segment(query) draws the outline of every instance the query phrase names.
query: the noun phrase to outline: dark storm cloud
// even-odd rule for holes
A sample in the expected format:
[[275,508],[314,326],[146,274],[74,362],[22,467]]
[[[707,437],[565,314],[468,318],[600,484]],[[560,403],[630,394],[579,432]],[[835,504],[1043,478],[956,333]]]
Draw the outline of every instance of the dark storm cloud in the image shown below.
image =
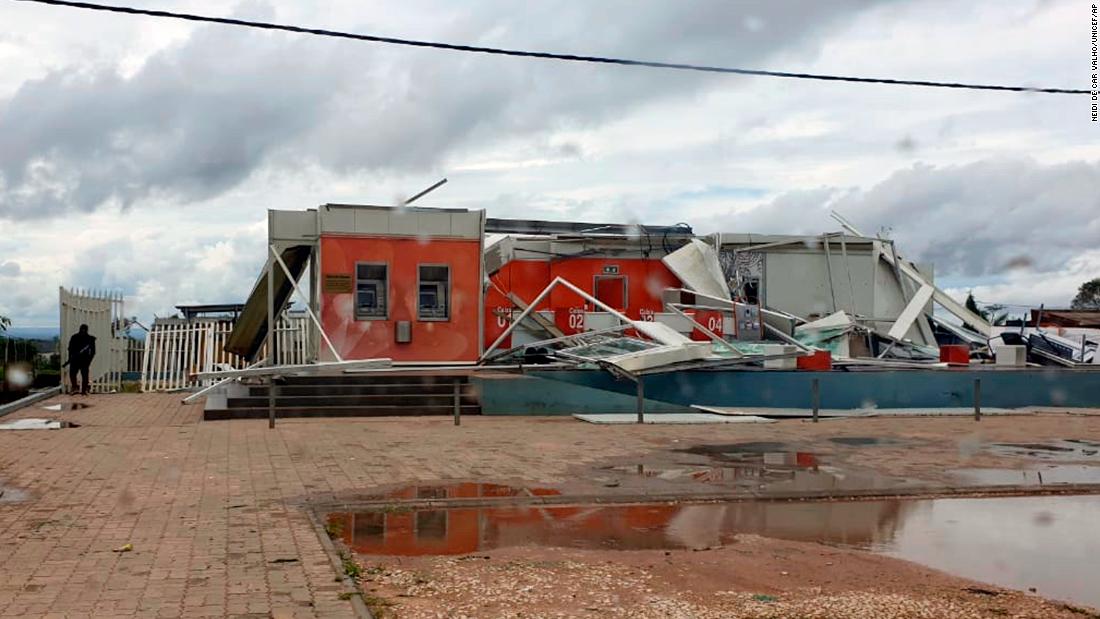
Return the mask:
[[[587,66],[392,48],[219,27],[199,27],[185,43],[153,55],[135,74],[124,78],[113,68],[90,71],[60,70],[24,84],[8,101],[0,103],[0,217],[44,217],[74,210],[90,211],[110,202],[127,206],[151,196],[194,201],[215,196],[237,185],[266,162],[290,166],[317,164],[336,171],[428,168],[463,144],[598,122],[644,104],[693,92],[717,79],[735,88],[739,78],[719,78],[631,68]],[[514,3],[489,2],[471,6],[457,22],[439,31],[438,38],[486,44],[744,66],[763,66],[772,57],[806,58],[816,52],[822,32],[864,7],[867,2],[772,2],[753,5],[715,0],[690,6],[665,2],[536,3],[518,8]]]
[[1079,161],[1047,165],[1026,159],[988,159],[964,165],[938,167],[921,163],[899,171],[867,190],[846,190],[832,188],[784,193],[769,203],[732,218],[718,218],[705,224],[711,228],[729,229],[722,222],[736,221],[738,230],[813,234],[840,228],[828,215],[830,208],[841,213],[868,235],[886,228],[909,258],[936,264],[937,274],[969,276],[1003,275],[1012,270],[1058,271],[1073,257],[1100,247],[1100,162]]

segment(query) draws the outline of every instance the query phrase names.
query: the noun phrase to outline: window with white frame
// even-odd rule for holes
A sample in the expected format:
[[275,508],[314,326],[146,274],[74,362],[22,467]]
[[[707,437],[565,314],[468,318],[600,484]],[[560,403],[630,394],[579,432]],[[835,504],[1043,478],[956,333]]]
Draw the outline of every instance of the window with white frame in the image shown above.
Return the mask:
[[356,263],[355,292],[355,314],[358,319],[384,319],[388,317],[388,264],[382,263]]
[[450,267],[446,265],[419,265],[418,270],[419,277],[418,282],[417,304],[419,320],[448,320],[450,316]]

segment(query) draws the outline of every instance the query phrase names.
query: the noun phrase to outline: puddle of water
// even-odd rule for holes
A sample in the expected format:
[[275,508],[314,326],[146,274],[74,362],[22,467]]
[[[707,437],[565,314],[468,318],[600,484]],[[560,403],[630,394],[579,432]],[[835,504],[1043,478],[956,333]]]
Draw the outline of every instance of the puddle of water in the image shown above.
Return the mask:
[[1066,465],[1050,465],[1025,469],[985,469],[981,468],[961,469],[953,472],[954,477],[960,482],[970,485],[1014,485],[1039,486],[1057,484],[1100,484],[1100,467],[1085,465]]
[[68,403],[60,403],[40,406],[41,409],[52,411],[59,411],[82,410],[90,407],[91,405],[85,403],[75,402],[70,402]]
[[1095,558],[1100,552],[1100,536],[1096,535],[1096,517],[1100,510],[1100,497],[1055,497],[868,501],[862,502],[757,502],[693,505],[527,506],[332,513],[327,518],[354,551],[369,555],[455,555],[519,545],[617,550],[705,548],[731,543],[739,533],[860,548],[915,562],[964,577],[1022,590],[1033,587],[1042,595],[1100,608],[1100,588],[1095,587]]
[[28,495],[24,491],[17,489],[0,485],[0,504],[11,503],[17,503],[26,499]]
[[714,444],[696,445],[680,451],[699,455],[736,457],[747,454],[757,454],[767,452],[780,452],[789,451],[788,445],[780,442],[745,442],[730,444]]
[[4,423],[0,423],[0,431],[11,430],[11,431],[24,430],[51,430],[69,427],[80,427],[76,424],[62,420],[58,420],[38,418],[23,418]]
[[895,444],[895,442],[887,439],[882,439],[875,437],[830,437],[829,441],[840,445],[858,447],[863,446],[882,445]]
[[679,452],[706,457],[706,464],[682,463],[671,465],[642,464],[610,468],[625,473],[666,480],[688,479],[713,484],[731,485],[739,488],[780,492],[800,491],[895,488],[913,484],[909,481],[870,472],[858,472],[826,464],[817,453],[789,450],[784,443],[770,442],[751,442],[723,445],[696,445]]
[[1035,587],[1040,595],[1100,608],[1100,587],[1096,586],[1096,558],[1100,550],[1100,536],[1096,534],[1097,517],[1100,512],[1100,496],[1054,496],[981,499],[946,499],[922,502],[906,517],[893,538],[872,548],[881,553],[915,562],[961,576],[1020,590]]
[[1086,440],[1074,439],[1067,439],[1032,443],[992,443],[985,448],[994,455],[1012,457],[1023,457],[1048,461],[1063,461],[1100,460],[1100,443]]
[[531,487],[517,487],[499,484],[483,483],[454,482],[440,484],[436,483],[420,485],[404,486],[365,496],[366,500],[381,500],[385,499],[404,500],[419,499],[423,500],[469,498],[493,498],[527,496],[545,496],[562,494],[558,489]]

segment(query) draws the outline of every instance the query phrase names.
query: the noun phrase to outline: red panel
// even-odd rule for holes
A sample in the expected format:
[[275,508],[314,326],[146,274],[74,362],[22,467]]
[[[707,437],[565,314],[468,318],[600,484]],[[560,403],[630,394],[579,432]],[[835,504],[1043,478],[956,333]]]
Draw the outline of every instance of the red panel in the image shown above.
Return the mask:
[[[484,344],[486,350],[504,332],[511,323],[512,313],[512,304],[501,292],[491,285],[486,295],[485,307]],[[503,350],[511,347],[511,334],[498,346],[498,350]]]
[[597,275],[594,279],[594,284],[595,298],[613,308],[621,311],[626,308],[627,297],[626,290],[627,280],[625,276],[601,276]]
[[556,326],[566,335],[573,335],[584,331],[585,307],[570,307],[568,308],[555,308],[554,313],[554,321]]
[[[639,320],[644,312],[662,312],[661,292],[668,287],[680,287],[680,282],[659,259],[630,259],[577,258],[552,261],[533,261],[519,260],[508,263],[492,277],[493,282],[505,292],[513,292],[526,302],[530,302],[556,277],[561,277],[595,297],[595,276],[609,274],[605,269],[613,269],[627,280],[627,289],[625,303],[625,313],[632,318]],[[549,301],[538,305],[539,310],[584,306],[584,300],[573,292],[560,288],[551,293]]]
[[942,345],[940,348],[940,361],[952,364],[956,364],[969,365],[970,350],[968,345]]
[[[532,302],[537,295],[545,289],[550,282],[550,263],[543,261],[514,261],[507,264],[492,277],[493,282],[505,293],[512,292],[526,303]],[[542,310],[550,308],[549,301],[544,301],[535,309]]]
[[[473,361],[479,356],[479,305],[481,301],[480,244],[477,240],[391,238],[323,235],[321,239],[321,282],[327,274],[354,275],[355,263],[361,261],[389,263],[389,317],[383,320],[361,320],[355,318],[353,293],[332,293],[321,291],[321,318],[324,329],[345,359],[388,357],[398,361]],[[451,313],[448,321],[418,321],[416,309],[418,264],[447,264],[451,270]],[[412,342],[403,344],[395,343],[395,325],[396,321],[411,321]],[[322,347],[322,359],[333,359],[326,345]]]
[[[713,311],[697,310],[694,314],[693,319],[698,323],[717,335],[722,337],[724,328],[723,320],[724,316],[722,312],[718,311]],[[694,328],[691,334],[691,339],[697,341],[710,341],[710,337],[698,328]]]
[[816,351],[812,356],[801,356],[797,358],[797,368],[801,370],[824,371],[831,370],[831,353],[827,351]]

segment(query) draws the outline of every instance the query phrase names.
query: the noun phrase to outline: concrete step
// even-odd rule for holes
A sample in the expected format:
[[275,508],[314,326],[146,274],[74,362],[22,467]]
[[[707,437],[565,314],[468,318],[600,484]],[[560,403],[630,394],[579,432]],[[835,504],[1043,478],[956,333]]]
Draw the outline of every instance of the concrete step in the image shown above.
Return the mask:
[[369,374],[310,375],[304,376],[287,376],[283,378],[283,384],[288,385],[314,386],[321,385],[367,385],[450,385],[457,381],[464,384],[469,382],[469,376],[464,374],[448,375],[390,373],[373,373]]
[[[453,394],[453,384],[387,384],[347,383],[343,384],[309,385],[287,384],[278,385],[276,394],[283,395],[303,396],[354,395],[395,395],[412,394],[445,395]],[[249,386],[249,396],[266,396],[268,391],[267,386]],[[471,393],[472,386],[467,384],[460,384],[460,393]]]
[[[275,415],[279,418],[372,417],[407,416],[452,416],[454,412],[453,406],[405,407],[379,406],[332,406],[328,407],[294,407],[278,408]],[[204,411],[204,420],[257,419],[268,419],[268,408],[262,407],[217,409]],[[480,405],[464,405],[460,409],[462,415],[480,415]]]
[[[351,395],[290,395],[279,392],[275,399],[276,408],[295,407],[371,406],[387,406],[413,409],[436,406],[453,406],[454,396],[449,393],[440,395],[423,393]],[[267,407],[268,398],[266,394],[255,396],[227,398],[227,407],[232,408]],[[478,399],[473,394],[462,394],[459,401],[464,405],[479,405]]]

